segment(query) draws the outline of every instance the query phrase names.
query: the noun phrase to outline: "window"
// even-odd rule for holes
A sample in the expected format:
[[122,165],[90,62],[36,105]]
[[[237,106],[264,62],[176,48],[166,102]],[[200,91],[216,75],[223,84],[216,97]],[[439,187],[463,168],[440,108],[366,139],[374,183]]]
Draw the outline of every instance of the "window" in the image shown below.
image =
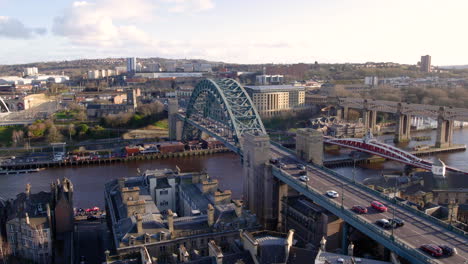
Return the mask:
[[168,206],[168,201],[162,201],[158,204],[161,206]]
[[160,195],[168,195],[168,190],[161,190],[160,193]]

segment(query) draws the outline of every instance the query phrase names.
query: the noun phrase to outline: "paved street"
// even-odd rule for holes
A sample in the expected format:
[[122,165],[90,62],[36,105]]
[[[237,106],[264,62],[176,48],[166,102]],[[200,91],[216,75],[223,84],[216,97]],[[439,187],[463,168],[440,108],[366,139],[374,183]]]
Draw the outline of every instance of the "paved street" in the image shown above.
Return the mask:
[[[417,249],[423,244],[429,243],[442,244],[448,244],[456,247],[458,251],[458,255],[446,258],[439,258],[434,260],[440,263],[463,263],[468,260],[468,239],[462,237],[446,230],[441,227],[431,224],[426,220],[407,211],[401,208],[397,208],[395,212],[395,217],[405,220],[405,226],[395,229],[395,236],[399,241],[404,242],[411,247]],[[311,188],[324,195],[327,190],[334,190],[338,192],[340,197],[334,199],[337,204],[341,205],[341,197],[344,192],[344,206],[348,211],[354,205],[360,205],[368,208],[370,213],[358,216],[370,223],[374,224],[376,220],[384,218],[388,219],[393,217],[393,209],[392,205],[386,205],[390,209],[385,213],[380,213],[370,207],[370,204],[373,200],[383,202],[380,198],[372,194],[370,194],[335,177],[309,166],[307,176],[311,179],[307,184]],[[298,175],[299,171],[296,166],[298,162],[296,157],[275,147],[272,147],[272,156],[279,159],[287,165],[284,171],[292,175]],[[385,232],[392,232],[388,230]]]

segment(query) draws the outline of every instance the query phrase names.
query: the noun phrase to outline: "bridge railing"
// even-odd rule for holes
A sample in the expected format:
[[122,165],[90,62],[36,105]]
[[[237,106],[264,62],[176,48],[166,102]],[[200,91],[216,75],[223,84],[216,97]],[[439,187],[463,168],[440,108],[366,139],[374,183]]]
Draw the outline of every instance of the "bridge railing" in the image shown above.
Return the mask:
[[413,258],[421,261],[424,263],[439,263],[422,253],[416,249],[400,241],[396,240],[387,232],[363,219],[362,216],[356,214],[347,209],[343,209],[337,201],[325,198],[323,194],[308,186],[307,183],[302,183],[296,178],[286,172],[274,166],[273,165],[272,169],[286,178],[295,185],[300,187],[302,190],[301,192],[305,194],[308,192],[313,193],[314,200],[321,204],[326,205],[333,207],[332,209],[328,208],[327,209],[339,215],[344,215],[344,220],[348,222],[352,222],[354,221],[382,237],[385,239],[385,243],[389,243],[395,247],[399,248],[405,251],[409,256]]
[[[391,198],[388,196],[382,193],[357,182],[353,181],[349,178],[330,169],[320,165],[308,163],[310,164],[307,164],[330,174],[342,180],[367,192],[375,195],[379,197],[389,203],[397,204],[402,208],[409,212],[427,220],[432,223],[455,233],[464,237],[468,237],[468,233],[453,226],[441,220],[427,214],[404,203]],[[292,150],[287,148],[275,142],[271,141],[271,144],[281,149],[286,152],[290,153],[294,155],[297,154]]]

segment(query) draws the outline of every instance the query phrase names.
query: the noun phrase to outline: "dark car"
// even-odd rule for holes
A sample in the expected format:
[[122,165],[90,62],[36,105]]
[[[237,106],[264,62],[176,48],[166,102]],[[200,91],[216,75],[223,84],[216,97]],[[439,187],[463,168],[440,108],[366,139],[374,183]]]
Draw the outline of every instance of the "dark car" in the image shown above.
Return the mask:
[[388,220],[386,219],[380,219],[375,222],[377,225],[387,229],[392,227],[392,226]]
[[443,253],[443,255],[448,256],[452,256],[456,254],[457,254],[457,252],[456,248],[452,247],[448,245],[439,245],[439,248],[441,248]]
[[364,207],[359,205],[356,205],[352,207],[351,210],[360,214],[366,214],[368,212],[367,208]]
[[89,215],[87,218],[88,221],[92,221],[97,220],[99,219],[94,215]]
[[400,227],[404,225],[404,221],[398,218],[392,218],[394,219],[389,219],[390,224],[395,227]]
[[278,159],[274,158],[271,158],[270,161],[271,164],[277,164],[278,163]]
[[438,246],[434,244],[424,244],[419,248],[424,251],[428,253],[432,256],[435,257],[439,257],[443,255],[443,250]]
[[308,173],[304,170],[301,170],[299,173],[300,176],[305,175]]

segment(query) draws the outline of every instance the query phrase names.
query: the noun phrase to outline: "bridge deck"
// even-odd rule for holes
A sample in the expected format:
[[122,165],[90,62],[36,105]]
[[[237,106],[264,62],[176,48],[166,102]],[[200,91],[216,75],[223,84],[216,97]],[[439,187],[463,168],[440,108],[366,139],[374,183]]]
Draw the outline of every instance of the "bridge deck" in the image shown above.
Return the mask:
[[[404,208],[396,206],[395,217],[405,220],[405,225],[394,230],[395,239],[406,244],[412,248],[417,249],[423,244],[429,243],[444,244],[448,244],[457,248],[459,254],[448,258],[433,259],[440,263],[463,263],[468,260],[468,240],[466,236],[460,235],[449,231],[444,228],[417,215]],[[384,218],[392,218],[393,210],[393,205],[386,203],[381,197],[365,191],[357,186],[314,167],[308,165],[307,170],[307,174],[310,179],[306,187],[323,194],[329,190],[336,190],[341,196],[333,201],[341,205],[342,187],[344,191],[344,206],[345,210],[349,210],[354,205],[359,205],[368,207],[370,213],[358,216],[373,226],[376,220]],[[288,152],[277,147],[273,146],[271,149],[271,153],[274,158],[280,159],[287,165],[282,171],[290,175],[299,183],[305,184],[299,181],[299,170],[296,165],[301,161],[297,160],[296,156]],[[371,201],[379,201],[385,204],[389,208],[388,212],[380,213],[370,208]],[[384,231],[389,234],[392,231]]]

